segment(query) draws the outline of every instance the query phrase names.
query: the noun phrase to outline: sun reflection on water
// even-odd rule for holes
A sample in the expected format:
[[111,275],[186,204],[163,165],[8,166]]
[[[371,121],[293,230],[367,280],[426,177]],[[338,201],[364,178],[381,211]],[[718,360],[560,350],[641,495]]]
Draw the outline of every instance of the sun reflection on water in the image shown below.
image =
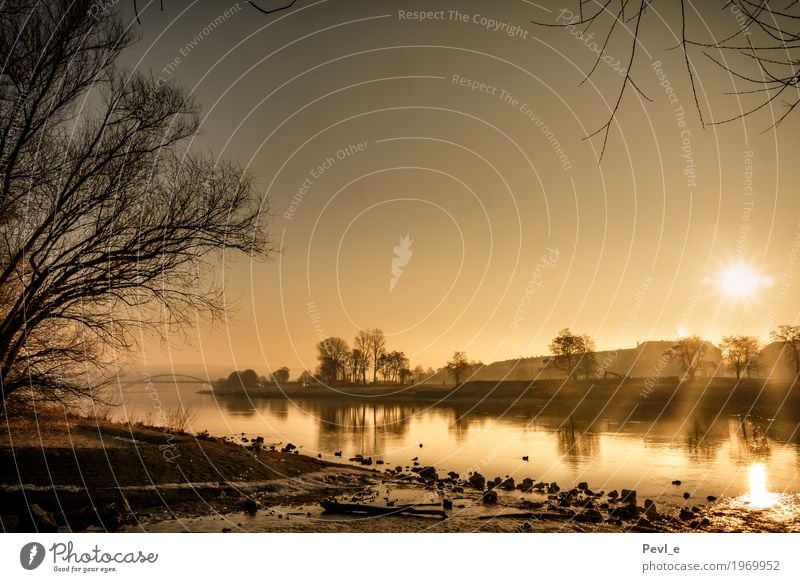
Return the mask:
[[753,463],[748,469],[749,491],[739,499],[754,509],[762,509],[774,506],[780,501],[780,496],[776,493],[770,492],[767,487],[767,478],[765,465],[761,463]]

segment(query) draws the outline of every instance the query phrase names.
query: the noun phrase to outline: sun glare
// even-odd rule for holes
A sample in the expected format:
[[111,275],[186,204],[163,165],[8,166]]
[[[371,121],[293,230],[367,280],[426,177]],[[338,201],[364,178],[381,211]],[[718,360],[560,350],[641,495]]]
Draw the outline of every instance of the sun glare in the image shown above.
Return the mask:
[[764,465],[760,463],[755,463],[749,467],[748,471],[749,489],[748,493],[744,496],[744,500],[753,508],[764,508],[772,506],[776,504],[778,500],[778,495],[769,491],[767,487],[766,469]]
[[719,280],[720,287],[725,294],[737,297],[743,297],[752,295],[761,287],[769,286],[769,280],[760,276],[751,268],[745,265],[738,264],[727,267],[722,273]]

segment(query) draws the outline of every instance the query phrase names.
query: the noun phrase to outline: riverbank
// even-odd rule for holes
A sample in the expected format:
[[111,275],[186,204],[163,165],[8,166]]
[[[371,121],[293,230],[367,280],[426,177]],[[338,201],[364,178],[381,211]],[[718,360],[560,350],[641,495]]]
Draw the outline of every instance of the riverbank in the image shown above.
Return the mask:
[[487,477],[475,472],[460,474],[414,462],[404,466],[386,467],[369,458],[351,457],[349,465],[302,455],[292,443],[266,443],[256,434],[224,439],[203,434],[191,435],[176,429],[121,424],[49,411],[35,415],[30,411],[13,416],[0,435],[0,525],[3,531],[338,531],[500,531],[606,531],[670,532],[681,531],[798,531],[798,495],[777,493],[771,499],[715,498],[712,492],[692,490],[680,503],[672,500],[683,491],[681,481],[663,484],[673,494],[643,498],[633,490],[594,491],[589,483],[553,483],[524,478]]

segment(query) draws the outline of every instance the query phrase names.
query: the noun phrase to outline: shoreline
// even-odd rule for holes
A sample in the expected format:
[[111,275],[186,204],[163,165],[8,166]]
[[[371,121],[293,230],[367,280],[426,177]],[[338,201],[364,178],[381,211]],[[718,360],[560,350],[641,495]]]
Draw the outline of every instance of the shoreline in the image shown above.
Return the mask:
[[[300,454],[292,443],[280,449],[263,444],[261,437],[226,439],[137,424],[132,426],[51,411],[34,416],[30,411],[11,418],[0,438],[0,465],[3,475],[14,476],[16,480],[0,484],[0,528],[4,531],[413,531],[541,531],[668,532],[705,531],[799,531],[793,520],[782,521],[729,499],[696,498],[679,505],[637,497],[636,491],[593,491],[588,483],[560,484],[497,477],[490,480],[479,473],[460,475],[422,466],[372,468],[334,463]],[[800,505],[799,495],[788,495],[785,503]]]

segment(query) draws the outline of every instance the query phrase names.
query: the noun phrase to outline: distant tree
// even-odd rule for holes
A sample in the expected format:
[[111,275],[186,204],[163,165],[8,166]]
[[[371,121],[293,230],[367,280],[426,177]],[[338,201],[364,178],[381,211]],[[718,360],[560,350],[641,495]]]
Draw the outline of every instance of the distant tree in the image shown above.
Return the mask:
[[452,378],[456,386],[461,385],[461,379],[468,370],[470,366],[464,351],[455,351],[450,361],[448,361],[445,367],[449,376]]
[[224,382],[227,389],[236,390],[245,390],[261,386],[261,379],[255,371],[251,369],[247,369],[243,371],[233,371]]
[[308,387],[314,384],[314,378],[312,374],[308,370],[304,370],[298,378],[298,383],[304,387]]
[[769,334],[772,340],[783,344],[782,354],[785,353],[794,366],[795,378],[800,374],[800,326],[782,325]]
[[332,384],[340,380],[344,380],[347,366],[350,356],[350,350],[346,341],[341,338],[335,337],[330,337],[318,343],[317,347],[320,377],[326,383]]
[[273,383],[278,384],[284,384],[289,382],[290,378],[290,369],[287,367],[282,367],[277,370],[273,372],[271,378]]
[[749,378],[752,370],[759,354],[760,349],[758,339],[752,336],[738,335],[740,336],[726,336],[722,338],[720,345],[723,361],[727,364],[729,368],[735,372],[738,381],[745,370]]
[[424,381],[426,377],[424,368],[421,365],[417,365],[412,371],[413,379],[414,384],[420,384]]
[[399,372],[399,380],[401,385],[407,384],[412,377],[414,373],[408,367],[402,367]]
[[554,366],[564,372],[568,378],[582,372],[588,377],[595,369],[594,358],[595,342],[587,335],[578,335],[571,332],[568,327],[560,331],[550,344],[550,350],[554,357],[550,360]]
[[368,330],[362,330],[357,337],[357,345],[368,358],[373,367],[373,383],[377,382],[377,377],[380,366],[379,361],[380,357],[385,353],[386,340],[382,330],[376,328]]
[[350,352],[350,359],[348,367],[350,371],[350,376],[351,382],[355,384],[360,383],[366,384],[366,373],[369,366],[369,361],[364,353],[361,349],[355,348]]
[[705,363],[708,350],[708,345],[706,341],[696,335],[680,338],[672,347],[670,351],[673,358],[676,358],[686,379],[690,381],[694,380],[698,369]]

